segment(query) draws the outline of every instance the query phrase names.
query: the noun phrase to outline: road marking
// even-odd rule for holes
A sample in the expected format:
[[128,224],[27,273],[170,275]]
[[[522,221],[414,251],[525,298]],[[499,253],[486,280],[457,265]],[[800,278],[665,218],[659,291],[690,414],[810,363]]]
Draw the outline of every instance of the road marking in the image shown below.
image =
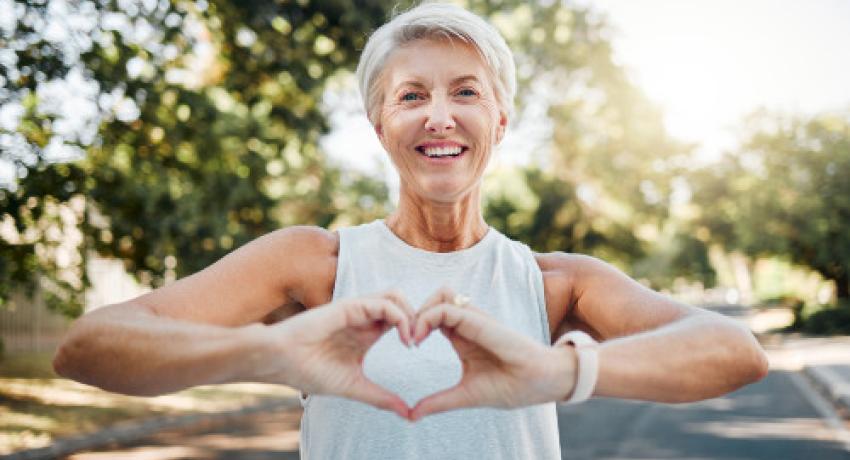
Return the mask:
[[832,405],[818,392],[809,383],[799,372],[790,372],[789,375],[792,382],[800,391],[826,422],[828,426],[834,430],[835,434],[835,440],[841,443],[846,451],[850,452],[850,433],[841,417],[837,413]]

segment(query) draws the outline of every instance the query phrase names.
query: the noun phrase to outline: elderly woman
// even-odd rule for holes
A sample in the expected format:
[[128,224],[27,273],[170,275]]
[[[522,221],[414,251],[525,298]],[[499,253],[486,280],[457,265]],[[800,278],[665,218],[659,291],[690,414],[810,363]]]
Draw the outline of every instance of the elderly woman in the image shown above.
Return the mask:
[[383,220],[332,232],[316,227],[285,228],[252,241],[200,272],[132,300],[93,311],[76,322],[54,360],[59,374],[112,391],[138,395],[156,395],[202,384],[248,381],[286,384],[305,392],[301,437],[302,456],[307,459],[498,458],[560,459],[555,402],[579,403],[592,395],[675,403],[715,397],[762,378],[768,370],[764,352],[744,327],[719,315],[682,304],[647,289],[604,262],[584,255],[558,253],[540,254],[490,228],[481,215],[480,189],[483,173],[508,124],[515,87],[513,58],[502,37],[482,19],[454,5],[424,4],[394,18],[373,34],[364,50],[357,73],[370,122],[401,176],[398,208]]

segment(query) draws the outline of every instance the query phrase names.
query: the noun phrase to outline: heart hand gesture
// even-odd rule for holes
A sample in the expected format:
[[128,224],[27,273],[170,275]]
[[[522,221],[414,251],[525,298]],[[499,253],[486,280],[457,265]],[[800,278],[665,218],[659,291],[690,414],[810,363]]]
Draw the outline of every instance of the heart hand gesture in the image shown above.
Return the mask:
[[[508,328],[477,307],[455,305],[455,294],[445,287],[431,297],[416,314],[397,292],[338,301],[294,316],[268,329],[272,342],[276,344],[280,365],[264,376],[263,381],[285,383],[310,394],[330,394],[363,402],[414,421],[430,414],[463,408],[484,406],[504,408],[513,408],[564,399],[573,389],[576,371],[576,355],[568,349],[548,347]],[[368,379],[363,372],[362,363],[367,352],[378,339],[391,328],[396,328],[402,342],[408,346],[421,343],[434,331],[440,330],[451,343],[462,363],[463,375],[456,385],[426,397],[411,410],[400,397]]]
[[409,418],[409,408],[398,396],[371,381],[364,375],[362,365],[365,354],[380,337],[391,328],[397,328],[402,342],[408,345],[412,343],[410,329],[414,314],[412,309],[396,292],[387,292],[378,295],[342,300],[296,315],[267,329],[277,347],[280,358],[280,367],[272,371],[272,375],[265,376],[264,380],[282,382],[311,394],[332,394],[363,402],[395,413],[404,418]]
[[563,399],[572,391],[576,369],[576,358],[569,349],[547,347],[506,327],[480,309],[468,306],[459,306],[454,303],[455,295],[448,289],[442,289],[425,304],[417,314],[414,325],[413,341],[420,344],[432,331],[439,330],[450,340],[460,359],[463,369],[463,376],[458,384],[420,400],[411,411],[410,419],[415,421],[427,415],[460,408],[484,406],[510,408],[536,404]]

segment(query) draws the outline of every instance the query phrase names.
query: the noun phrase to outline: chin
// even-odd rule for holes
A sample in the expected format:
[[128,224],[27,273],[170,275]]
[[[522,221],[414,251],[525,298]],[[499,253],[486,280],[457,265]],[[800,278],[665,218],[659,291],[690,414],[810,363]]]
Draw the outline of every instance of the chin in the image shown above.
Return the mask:
[[468,192],[468,189],[462,184],[451,182],[453,183],[430,184],[422,189],[420,196],[431,201],[446,203],[456,202]]

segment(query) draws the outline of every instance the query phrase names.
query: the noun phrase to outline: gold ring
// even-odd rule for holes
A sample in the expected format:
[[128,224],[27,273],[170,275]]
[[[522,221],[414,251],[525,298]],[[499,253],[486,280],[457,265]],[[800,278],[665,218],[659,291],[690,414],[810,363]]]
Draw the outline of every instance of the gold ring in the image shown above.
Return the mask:
[[458,294],[454,296],[453,302],[452,302],[454,306],[461,308],[465,307],[469,305],[470,299],[469,297],[461,294]]

